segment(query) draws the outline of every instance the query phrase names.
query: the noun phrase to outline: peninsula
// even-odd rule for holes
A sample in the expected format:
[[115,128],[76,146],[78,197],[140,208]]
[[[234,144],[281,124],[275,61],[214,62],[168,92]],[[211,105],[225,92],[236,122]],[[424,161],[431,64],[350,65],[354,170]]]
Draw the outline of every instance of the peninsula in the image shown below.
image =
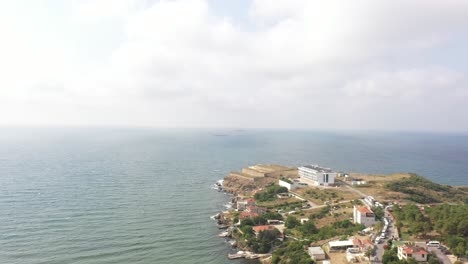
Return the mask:
[[232,245],[239,251],[227,257],[232,258],[260,258],[263,263],[316,263],[333,264],[365,262],[406,264],[404,263],[425,262],[432,264],[441,263],[448,264],[463,261],[467,254],[468,244],[468,188],[437,184],[415,174],[405,173],[386,175],[373,175],[341,172],[315,165],[292,167],[268,164],[260,164],[241,169],[239,172],[232,172],[225,177],[221,188],[225,191],[233,194],[232,208],[217,215],[219,227],[227,230],[220,235],[232,238]]

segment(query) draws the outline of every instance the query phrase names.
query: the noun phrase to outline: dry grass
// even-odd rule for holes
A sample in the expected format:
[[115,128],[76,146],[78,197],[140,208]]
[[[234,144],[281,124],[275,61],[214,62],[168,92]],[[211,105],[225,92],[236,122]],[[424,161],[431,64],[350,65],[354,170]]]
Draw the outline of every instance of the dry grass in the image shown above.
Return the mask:
[[[352,215],[353,211],[352,206],[353,205],[347,204],[347,209],[342,203],[341,207],[336,210],[333,210],[326,216],[320,219],[315,219],[313,220],[315,225],[319,228],[326,226],[338,221],[342,221],[347,219],[351,221],[352,221]],[[300,216],[299,218],[309,218],[310,215],[316,214],[320,212],[323,208],[317,208],[315,209],[310,210],[306,211],[303,212],[305,212],[304,216]],[[337,218],[333,215],[338,214]]]
[[313,187],[309,187],[307,188],[303,188],[295,190],[298,194],[307,199],[318,205],[323,205],[325,201],[331,201],[354,200],[360,198],[358,194],[344,187],[327,188]]
[[[316,226],[319,228],[329,225],[335,222],[342,221],[347,219],[351,221],[350,216],[352,219],[352,214],[353,210],[349,208],[345,208],[343,209],[339,209],[331,212],[332,215],[329,215],[323,218],[316,220],[315,221]],[[337,217],[333,216],[335,213],[339,214]]]
[[371,175],[365,174],[353,173],[349,175],[353,178],[361,179],[367,182],[367,184],[363,186],[356,185],[352,187],[362,192],[372,196],[380,201],[385,200],[392,200],[396,197],[404,198],[406,195],[398,192],[394,192],[389,190],[385,188],[385,184],[393,181],[397,181],[411,176],[408,174],[402,173],[386,175]]
[[331,261],[331,263],[336,264],[348,264],[347,260],[346,259],[346,254],[344,253],[338,252],[335,252],[331,253],[327,253],[327,254]]
[[277,199],[273,201],[259,202],[256,203],[260,206],[269,207],[277,207],[283,205],[287,203],[291,204],[292,203],[300,202],[302,201],[296,198],[292,197],[291,198],[283,199]]

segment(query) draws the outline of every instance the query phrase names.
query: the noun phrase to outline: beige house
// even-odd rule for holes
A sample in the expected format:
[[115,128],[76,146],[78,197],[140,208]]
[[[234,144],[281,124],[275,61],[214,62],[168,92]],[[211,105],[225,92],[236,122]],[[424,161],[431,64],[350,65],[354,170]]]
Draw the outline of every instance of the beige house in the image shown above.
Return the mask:
[[324,260],[326,258],[324,250],[320,247],[309,247],[308,249],[308,253],[314,261],[315,260]]
[[424,249],[420,247],[414,246],[403,245],[398,247],[398,258],[401,260],[407,260],[408,258],[412,258],[419,262],[423,262],[427,261],[427,258],[428,252]]

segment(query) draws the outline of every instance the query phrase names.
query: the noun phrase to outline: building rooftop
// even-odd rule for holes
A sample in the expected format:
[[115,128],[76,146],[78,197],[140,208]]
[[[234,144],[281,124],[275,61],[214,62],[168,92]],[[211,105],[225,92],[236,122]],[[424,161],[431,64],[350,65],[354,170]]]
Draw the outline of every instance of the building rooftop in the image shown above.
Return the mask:
[[276,227],[272,225],[262,225],[258,226],[255,226],[251,228],[255,231],[254,232],[258,233],[259,232],[268,230],[272,230],[276,229]]
[[373,214],[373,210],[372,212],[369,208],[362,206],[356,206],[356,210],[357,210],[361,213],[369,213]]
[[248,198],[246,201],[246,202],[251,203],[255,203],[255,199],[253,198]]
[[339,247],[350,246],[354,246],[354,245],[353,241],[345,240],[347,241],[330,241],[329,243],[330,247]]
[[303,166],[303,167],[314,170],[318,172],[330,173],[333,172],[330,168],[327,168],[316,165],[307,165]]
[[427,252],[422,248],[414,246],[402,246],[402,251],[406,254],[428,254],[428,252]]
[[324,250],[320,247],[309,247],[308,250],[309,253],[312,254],[325,254]]
[[239,215],[239,219],[241,219],[241,220],[248,217],[258,217],[259,215],[258,213],[252,212],[243,212]]

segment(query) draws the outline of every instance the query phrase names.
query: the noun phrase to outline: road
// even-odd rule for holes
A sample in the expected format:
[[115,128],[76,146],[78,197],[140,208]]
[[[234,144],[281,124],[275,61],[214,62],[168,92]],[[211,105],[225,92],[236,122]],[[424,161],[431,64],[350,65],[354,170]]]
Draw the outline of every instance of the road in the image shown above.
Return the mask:
[[443,253],[442,253],[440,249],[433,247],[428,247],[428,251],[436,255],[440,262],[442,262],[444,264],[451,264],[451,262],[447,256]]
[[367,197],[368,195],[352,187],[347,183],[342,181],[339,181],[342,186],[344,186],[350,190],[358,194],[362,197]]
[[[394,227],[392,222],[390,222],[387,230],[388,236],[389,237],[380,241],[383,241],[377,244],[376,245],[376,251],[374,257],[372,261],[374,263],[381,263],[384,252],[384,245],[386,245],[388,240],[392,238],[392,234],[394,233]],[[379,235],[378,233],[377,235]]]

